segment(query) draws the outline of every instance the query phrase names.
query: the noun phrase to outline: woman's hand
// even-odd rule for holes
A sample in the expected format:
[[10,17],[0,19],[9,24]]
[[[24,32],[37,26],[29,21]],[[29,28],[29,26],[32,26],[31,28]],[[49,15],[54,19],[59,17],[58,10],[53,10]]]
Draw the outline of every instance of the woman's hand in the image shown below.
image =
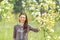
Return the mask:
[[38,32],[41,31],[41,28],[37,28]]

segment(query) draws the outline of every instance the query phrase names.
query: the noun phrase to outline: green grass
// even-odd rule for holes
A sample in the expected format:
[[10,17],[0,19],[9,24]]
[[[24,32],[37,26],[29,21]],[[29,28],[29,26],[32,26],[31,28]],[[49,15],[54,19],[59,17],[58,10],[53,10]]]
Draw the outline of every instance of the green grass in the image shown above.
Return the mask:
[[[8,23],[0,22],[0,40],[13,40],[13,28],[15,24],[16,26],[17,22],[12,23]],[[44,40],[44,35],[43,31],[41,31],[37,33],[30,31],[28,36],[29,40]],[[54,26],[55,34],[60,35],[60,21],[59,21],[55,23],[55,28]],[[29,24],[33,25],[31,26],[34,27],[38,27],[38,26],[37,22],[30,22]]]

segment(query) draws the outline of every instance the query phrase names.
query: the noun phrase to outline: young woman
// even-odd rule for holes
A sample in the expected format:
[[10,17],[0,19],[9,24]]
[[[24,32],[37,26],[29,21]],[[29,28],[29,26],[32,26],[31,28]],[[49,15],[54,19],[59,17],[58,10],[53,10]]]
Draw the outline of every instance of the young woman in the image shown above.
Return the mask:
[[24,13],[20,13],[19,18],[19,24],[15,25],[14,27],[14,31],[13,36],[14,40],[28,40],[28,32],[31,30],[35,32],[36,32],[40,31],[36,28],[32,28],[28,23],[27,15]]

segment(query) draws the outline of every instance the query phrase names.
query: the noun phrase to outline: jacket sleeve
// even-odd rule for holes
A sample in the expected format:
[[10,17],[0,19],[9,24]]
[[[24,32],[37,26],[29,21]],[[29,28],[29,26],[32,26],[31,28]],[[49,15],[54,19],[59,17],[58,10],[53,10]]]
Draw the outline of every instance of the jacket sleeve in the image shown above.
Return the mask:
[[14,40],[16,39],[16,26],[14,26],[13,36]]
[[38,32],[38,29],[36,28],[34,28],[29,25],[29,30],[36,32]]

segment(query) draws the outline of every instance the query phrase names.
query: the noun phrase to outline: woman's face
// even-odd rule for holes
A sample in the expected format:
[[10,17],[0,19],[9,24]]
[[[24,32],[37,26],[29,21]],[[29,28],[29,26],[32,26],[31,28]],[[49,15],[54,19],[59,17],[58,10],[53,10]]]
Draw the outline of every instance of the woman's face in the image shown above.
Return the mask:
[[26,16],[25,15],[21,15],[19,18],[20,22],[23,23],[25,22],[26,18]]

